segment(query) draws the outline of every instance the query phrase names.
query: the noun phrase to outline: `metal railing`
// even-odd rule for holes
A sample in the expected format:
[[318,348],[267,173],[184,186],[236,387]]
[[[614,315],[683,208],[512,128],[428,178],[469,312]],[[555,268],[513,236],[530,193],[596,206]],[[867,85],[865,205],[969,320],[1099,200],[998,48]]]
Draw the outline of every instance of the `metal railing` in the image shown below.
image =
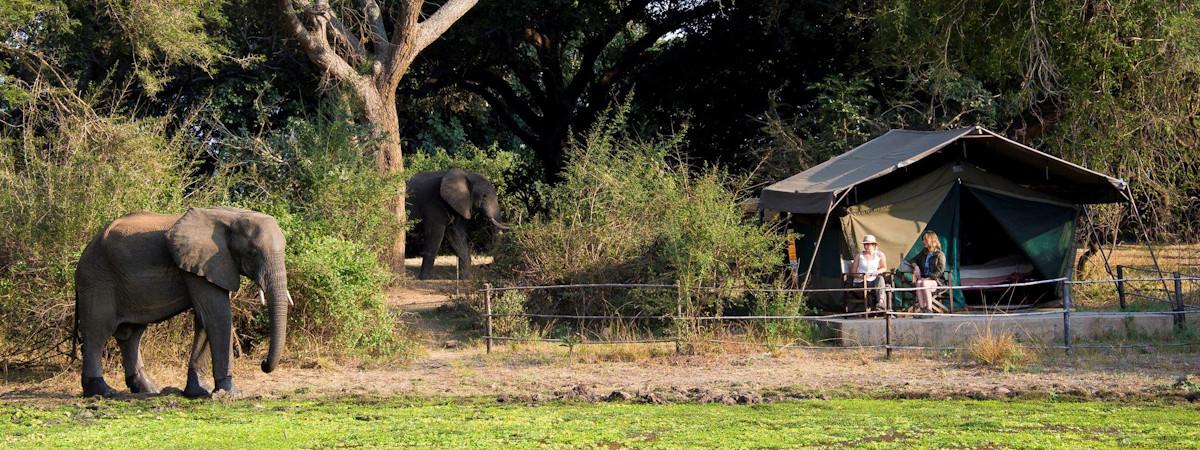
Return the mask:
[[[687,287],[676,284],[633,284],[617,283],[495,287],[487,282],[480,291],[484,298],[485,342],[487,354],[492,352],[493,341],[543,342],[566,343],[573,345],[600,344],[632,344],[675,343],[676,351],[680,350],[683,337],[589,341],[552,338],[530,338],[494,335],[493,318],[512,317],[555,319],[590,320],[668,321],[676,323],[716,321],[765,321],[769,320],[808,321],[853,318],[883,317],[885,324],[884,341],[883,345],[826,346],[785,344],[773,347],[784,349],[814,349],[827,350],[873,348],[884,348],[886,358],[890,358],[894,350],[961,350],[961,347],[935,347],[892,344],[892,320],[903,317],[998,317],[1010,318],[1036,316],[1061,315],[1063,322],[1063,345],[1022,345],[1027,348],[1050,349],[1061,349],[1070,354],[1074,348],[1134,348],[1149,345],[1165,347],[1200,345],[1200,343],[1146,343],[1119,345],[1074,344],[1070,319],[1074,308],[1071,287],[1075,285],[1098,284],[1116,284],[1119,294],[1127,282],[1174,282],[1176,287],[1176,307],[1169,311],[1133,312],[1129,311],[1089,312],[1090,315],[1119,315],[1127,317],[1171,315],[1176,330],[1185,328],[1187,314],[1200,314],[1200,310],[1184,308],[1180,284],[1184,281],[1200,281],[1200,276],[1183,276],[1176,272],[1172,278],[1119,278],[1099,280],[1071,280],[1064,278],[982,286],[937,286],[936,290],[970,290],[999,289],[1061,283],[1062,308],[1052,310],[979,314],[918,312],[895,311],[891,309],[823,315],[753,315],[731,316],[695,316],[683,314],[682,302],[678,304],[676,313],[652,316],[543,314],[531,313],[493,313],[493,293],[508,291],[555,290],[570,289],[683,289],[689,292],[762,292],[773,293],[860,292],[865,290],[861,287],[810,289],[767,289],[712,287]],[[928,288],[898,288],[885,286],[866,290],[885,290],[885,298],[892,298],[893,292],[910,292]],[[769,344],[751,342],[727,341],[736,344],[765,346]],[[720,340],[708,339],[713,342],[727,342]]]

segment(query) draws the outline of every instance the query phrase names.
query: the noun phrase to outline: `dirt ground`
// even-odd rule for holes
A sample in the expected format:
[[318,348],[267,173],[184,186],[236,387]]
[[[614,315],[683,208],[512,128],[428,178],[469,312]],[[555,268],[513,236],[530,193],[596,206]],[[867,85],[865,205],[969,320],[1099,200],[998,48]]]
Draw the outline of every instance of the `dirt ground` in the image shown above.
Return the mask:
[[[634,361],[610,361],[594,357],[605,349],[590,348],[581,355],[553,345],[511,347],[498,345],[492,354],[485,354],[481,341],[464,339],[461,324],[449,318],[442,306],[456,291],[451,258],[440,258],[436,281],[414,281],[391,292],[390,305],[405,312],[408,323],[423,333],[427,353],[407,365],[367,364],[309,355],[286,357],[280,369],[268,375],[259,371],[257,357],[244,357],[235,362],[235,381],[243,396],[272,398],[364,396],[445,397],[494,397],[499,401],[591,400],[626,399],[654,402],[694,401],[751,402],[790,398],[868,397],[931,398],[1038,398],[1195,401],[1200,393],[1200,353],[1148,348],[1128,350],[1080,351],[1070,357],[1053,350],[1010,372],[984,367],[957,355],[928,352],[900,352],[887,361],[877,349],[834,351],[792,350],[775,353],[749,350],[702,356],[675,356],[672,347]],[[0,401],[68,402],[76,400],[79,391],[77,367],[60,373],[0,372]],[[183,386],[185,372],[182,362],[171,364],[148,362],[148,372],[162,386]],[[119,367],[112,366],[106,376],[112,386],[123,389]],[[420,263],[410,259],[411,269]]]

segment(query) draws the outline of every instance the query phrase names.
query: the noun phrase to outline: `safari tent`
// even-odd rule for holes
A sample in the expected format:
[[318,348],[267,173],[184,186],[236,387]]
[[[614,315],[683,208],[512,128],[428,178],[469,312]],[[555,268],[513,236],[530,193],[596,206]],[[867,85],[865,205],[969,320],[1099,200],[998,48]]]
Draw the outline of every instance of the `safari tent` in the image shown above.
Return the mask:
[[[760,210],[789,214],[791,227],[796,232],[799,277],[808,288],[840,288],[845,264],[859,248],[863,235],[875,235],[891,269],[921,251],[920,235],[926,230],[937,231],[946,255],[950,282],[959,286],[980,286],[1071,277],[1078,215],[1083,205],[1127,201],[1126,183],[1029,147],[977,126],[944,131],[892,130],[843,154],[763,189],[759,202]],[[1015,289],[967,289],[954,292],[953,303],[957,309],[969,304],[1035,304],[1059,298],[1055,283]],[[818,304],[829,305],[840,300],[840,293],[813,293]]]

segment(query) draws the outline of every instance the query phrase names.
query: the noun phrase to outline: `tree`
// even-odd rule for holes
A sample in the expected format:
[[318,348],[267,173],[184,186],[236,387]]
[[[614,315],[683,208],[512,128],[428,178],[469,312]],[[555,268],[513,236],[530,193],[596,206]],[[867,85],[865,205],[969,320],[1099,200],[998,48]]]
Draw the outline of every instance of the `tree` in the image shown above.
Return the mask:
[[[375,0],[360,0],[358,12],[348,8],[335,8],[326,0],[277,0],[288,30],[308,57],[322,73],[341,87],[360,104],[365,120],[381,134],[374,157],[376,166],[381,174],[398,175],[404,172],[396,102],[396,89],[416,57],[476,4],[478,0],[449,0],[421,20],[425,7],[425,0],[401,0],[395,3],[394,10],[385,15]],[[404,237],[402,232],[395,240],[389,259],[393,272],[403,276]],[[404,191],[402,187],[393,206],[397,221],[405,221]],[[389,37],[385,17],[393,18]],[[353,18],[348,27],[338,16]]]
[[589,128],[597,115],[631,88],[626,82],[638,66],[653,58],[655,46],[677,34],[697,27],[720,12],[723,3],[717,0],[596,0],[583,2],[564,0],[515,0],[491,3],[448,35],[446,41],[430,51],[440,56],[431,60],[431,80],[426,91],[455,86],[480,96],[492,106],[499,117],[533,152],[541,164],[546,177],[554,180],[564,165],[564,151],[572,129],[580,130]]

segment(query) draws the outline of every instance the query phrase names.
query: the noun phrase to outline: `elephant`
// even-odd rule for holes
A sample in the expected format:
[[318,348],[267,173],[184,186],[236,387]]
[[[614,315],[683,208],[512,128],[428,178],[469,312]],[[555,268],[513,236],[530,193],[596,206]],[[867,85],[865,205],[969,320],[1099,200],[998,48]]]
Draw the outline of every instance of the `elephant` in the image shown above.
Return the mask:
[[201,382],[203,356],[210,353],[214,392],[235,393],[230,366],[232,331],[231,292],[239,288],[241,275],[257,283],[260,300],[269,305],[269,351],[260,368],[268,374],[278,366],[285,342],[288,309],[292,302],[287,283],[284,234],[274,217],[250,210],[223,208],[192,208],[180,216],[140,212],[127,214],[106,225],[83,250],[76,271],[75,335],[82,349],[82,387],[84,396],[113,396],[114,392],[103,379],[101,353],[111,335],[119,343],[126,384],[132,393],[158,393],[158,388],[144,373],[139,344],[148,324],[161,322],[192,308],[195,331],[188,364],[185,397],[209,396],[210,392]]
[[406,202],[409,209],[409,217],[420,221],[423,241],[420,246],[423,259],[418,279],[428,279],[445,234],[449,228],[450,243],[457,257],[460,276],[467,277],[470,271],[470,254],[468,242],[467,224],[478,212],[485,217],[500,231],[508,230],[509,226],[501,222],[498,199],[495,185],[482,175],[456,168],[445,171],[419,173],[410,178],[406,185]]

